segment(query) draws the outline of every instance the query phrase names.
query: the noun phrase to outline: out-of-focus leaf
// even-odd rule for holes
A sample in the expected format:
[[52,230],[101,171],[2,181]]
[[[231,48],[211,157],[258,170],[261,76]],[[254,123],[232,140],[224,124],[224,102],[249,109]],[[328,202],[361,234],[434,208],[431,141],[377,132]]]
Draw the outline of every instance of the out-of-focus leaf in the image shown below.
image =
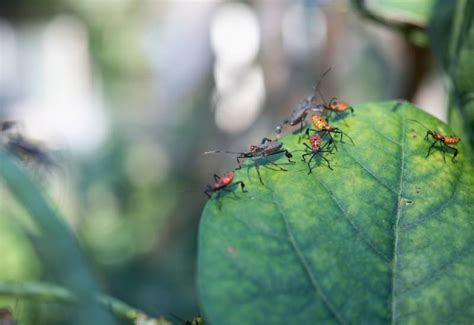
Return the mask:
[[80,299],[79,323],[84,322],[97,322],[103,324],[111,323],[111,318],[88,298],[95,289],[95,283],[81,255],[80,249],[75,237],[70,230],[62,221],[50,204],[38,184],[31,179],[20,165],[4,150],[0,149],[0,176],[16,199],[25,209],[29,213],[41,234],[45,238],[42,258],[44,262],[55,270],[54,278],[61,284],[75,293]]
[[[449,155],[444,163],[442,153],[437,149],[429,158],[425,157],[431,142],[424,140],[426,130],[410,118],[444,134],[451,132],[448,126],[408,103],[382,102],[355,106],[355,114],[346,118],[347,126],[341,121],[333,123],[353,138],[355,147],[348,142],[338,145],[339,152],[327,156],[334,170],[329,170],[322,161],[309,176],[307,166],[300,159],[304,147],[298,140],[298,133],[285,136],[282,140],[298,162],[288,166],[288,173],[261,168],[265,186],[261,186],[251,163],[236,173],[236,180],[245,180],[249,193],[216,193],[206,205],[201,221],[199,239],[198,281],[201,299],[206,316],[212,324],[289,324],[352,323],[469,324],[474,318],[473,294],[474,290],[474,221],[473,164],[463,145],[459,144],[458,162],[452,163]],[[276,163],[286,163],[284,156]]]
[[367,1],[367,7],[372,11],[380,15],[399,21],[404,21],[423,26],[427,24],[431,16],[431,12],[433,4],[433,0],[402,1],[398,0],[384,0],[382,1]]
[[474,142],[474,26],[474,2],[466,0],[454,1],[448,1],[438,0],[434,8],[432,19],[430,25],[430,42],[436,57],[444,70],[451,79],[450,100],[449,124],[458,134],[467,136],[471,146]]

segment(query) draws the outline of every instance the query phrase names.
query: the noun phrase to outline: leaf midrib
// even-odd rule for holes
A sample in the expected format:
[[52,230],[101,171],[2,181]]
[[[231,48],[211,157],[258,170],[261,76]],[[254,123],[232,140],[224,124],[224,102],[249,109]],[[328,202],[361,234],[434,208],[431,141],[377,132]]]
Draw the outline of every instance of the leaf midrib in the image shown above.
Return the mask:
[[404,187],[405,156],[406,132],[406,123],[404,118],[402,116],[401,123],[402,129],[400,143],[400,168],[399,187],[397,207],[397,213],[395,222],[394,233],[395,238],[394,241],[393,266],[392,267],[392,314],[391,323],[396,325],[397,319],[397,309],[396,294],[398,290],[397,281],[398,254],[399,244],[399,229],[400,221],[402,217],[402,195]]

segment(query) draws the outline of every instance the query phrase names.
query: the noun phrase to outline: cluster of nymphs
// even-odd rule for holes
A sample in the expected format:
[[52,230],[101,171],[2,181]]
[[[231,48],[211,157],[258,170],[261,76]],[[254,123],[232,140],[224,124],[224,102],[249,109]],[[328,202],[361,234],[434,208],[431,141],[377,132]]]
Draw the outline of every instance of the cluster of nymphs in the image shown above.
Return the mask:
[[[291,126],[300,125],[300,133],[305,125],[307,116],[311,111],[313,114],[312,118],[313,128],[307,128],[303,136],[308,139],[309,143],[303,143],[305,153],[300,158],[307,163],[308,169],[308,174],[312,173],[311,163],[316,156],[318,156],[325,161],[328,167],[332,170],[329,160],[323,154],[332,152],[337,149],[336,141],[343,143],[344,134],[354,145],[353,139],[340,129],[329,124],[328,120],[334,116],[347,111],[354,111],[350,105],[333,98],[328,102],[326,102],[319,88],[323,78],[330,70],[329,68],[322,76],[320,80],[314,89],[314,93],[310,96],[300,102],[285,121],[276,127],[276,134],[278,139],[283,129],[283,124],[287,124]],[[259,145],[250,145],[249,150],[242,152],[236,152],[216,150],[205,152],[205,154],[218,153],[228,153],[237,155],[236,159],[238,167],[235,169],[241,169],[241,159],[260,159],[282,171],[288,171],[267,158],[271,156],[279,154],[285,154],[289,163],[296,163],[290,159],[294,156],[288,150],[284,148],[281,141],[263,138]],[[240,185],[243,192],[245,192],[245,184],[241,181],[233,183],[234,171],[229,171],[221,176],[214,174],[214,184],[208,186],[204,193],[210,197],[210,193],[220,190],[225,190],[232,185]],[[264,184],[259,170],[259,166],[256,162],[255,167],[261,184]],[[321,97],[323,103],[316,103],[318,93]],[[305,158],[311,156],[308,161]]]
[[[241,159],[260,159],[282,171],[288,171],[267,158],[271,156],[284,153],[290,163],[296,163],[291,160],[293,156],[278,139],[283,129],[283,123],[292,126],[299,125],[299,131],[303,132],[308,114],[312,113],[312,120],[313,128],[307,128],[303,136],[310,142],[304,144],[304,153],[300,158],[308,165],[308,174],[312,173],[312,161],[317,156],[324,160],[328,168],[332,170],[329,160],[323,155],[327,153],[332,154],[337,148],[337,142],[343,143],[343,137],[346,136],[355,145],[351,137],[337,127],[330,125],[328,121],[332,118],[348,111],[354,114],[354,109],[347,103],[341,102],[334,98],[327,102],[320,90],[320,84],[324,77],[330,70],[329,68],[322,76],[316,86],[312,95],[300,102],[285,121],[276,127],[276,141],[264,137],[259,145],[250,145],[249,150],[242,152],[235,152],[218,150],[205,152],[205,154],[216,153],[228,153],[237,155],[237,169],[241,169]],[[454,152],[452,159],[453,163],[458,153],[457,149],[451,146],[459,143],[461,139],[455,136],[445,136],[426,127],[418,121],[412,120],[427,129],[425,141],[431,136],[434,141],[429,147],[426,159],[438,143],[444,159],[448,148]],[[246,192],[245,185],[242,181],[232,183],[235,175],[233,171],[229,171],[221,176],[214,174],[215,182],[206,189],[204,193],[209,197],[213,192],[221,190],[227,191],[229,186],[240,185],[243,192]],[[255,162],[255,167],[261,184],[264,185],[259,169],[259,165]],[[319,94],[323,103],[315,101]],[[309,161],[305,159],[310,156]]]

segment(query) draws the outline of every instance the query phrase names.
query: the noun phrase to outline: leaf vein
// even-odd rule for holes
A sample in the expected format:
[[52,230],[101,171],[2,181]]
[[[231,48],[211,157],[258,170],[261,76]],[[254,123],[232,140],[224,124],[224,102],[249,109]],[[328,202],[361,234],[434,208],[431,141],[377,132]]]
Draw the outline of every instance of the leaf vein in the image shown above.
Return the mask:
[[386,263],[389,263],[389,258],[384,255],[372,242],[364,232],[360,230],[357,226],[352,220],[342,206],[339,200],[335,197],[326,184],[324,184],[321,180],[317,180],[327,192],[342,214],[348,223],[349,223],[353,230],[362,241],[367,244],[370,249],[380,258]]
[[347,323],[339,313],[335,307],[323,291],[319,283],[311,271],[310,267],[298,245],[290,229],[288,220],[284,212],[281,207],[279,201],[275,197],[275,193],[276,192],[272,191],[273,200],[276,207],[283,219],[288,236],[290,244],[292,248],[295,252],[298,259],[306,273],[312,285],[316,292],[319,296],[328,310],[333,314],[338,322],[342,324],[346,324]]
[[402,116],[402,129],[400,143],[400,166],[399,187],[397,209],[394,232],[395,237],[394,241],[394,245],[392,273],[392,319],[391,323],[396,325],[397,321],[397,307],[398,309],[397,303],[396,296],[398,289],[397,276],[399,241],[399,227],[400,221],[402,217],[402,195],[404,187],[404,176],[405,160],[405,156],[406,128],[406,123],[404,118]]

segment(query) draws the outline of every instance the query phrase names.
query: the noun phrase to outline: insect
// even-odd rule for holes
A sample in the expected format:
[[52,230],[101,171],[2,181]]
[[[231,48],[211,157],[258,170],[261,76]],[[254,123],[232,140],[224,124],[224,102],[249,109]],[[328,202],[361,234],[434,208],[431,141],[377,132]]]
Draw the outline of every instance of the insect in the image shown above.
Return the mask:
[[317,129],[312,129],[308,128],[306,131],[306,135],[309,135],[309,131],[320,132],[328,134],[330,138],[330,139],[329,143],[334,144],[335,149],[337,150],[332,134],[339,134],[340,136],[339,142],[343,143],[343,137],[344,135],[349,138],[354,146],[354,142],[350,136],[338,128],[331,125],[320,115],[314,115],[312,118],[313,126]]
[[[293,110],[288,119],[282,122],[284,124],[288,124],[292,126],[300,124],[300,132],[303,129],[305,120],[309,111],[320,112],[322,111],[322,107],[320,104],[318,105],[314,102],[317,96],[316,91],[319,87],[321,82],[325,76],[331,69],[331,68],[325,71],[318,82],[317,86],[313,88],[314,94],[301,101],[298,104]],[[280,123],[275,130],[277,134],[280,134],[283,128],[283,127]]]
[[207,188],[204,192],[209,198],[211,197],[211,193],[224,189],[232,185],[240,184],[242,191],[243,192],[247,192],[245,189],[245,185],[243,181],[239,181],[232,184],[235,174],[233,171],[229,171],[222,175],[221,177],[214,173],[214,177],[215,183],[211,185],[208,185],[208,190]]
[[[238,156],[236,158],[238,166],[239,167],[235,169],[241,169],[241,159],[256,158],[261,158],[268,163],[277,167],[281,171],[288,171],[268,159],[268,157],[277,154],[284,153],[290,163],[296,163],[291,160],[292,154],[287,150],[283,148],[283,143],[276,140],[272,140],[268,138],[263,138],[260,145],[250,145],[249,149],[248,151],[240,152],[223,151],[219,150],[205,152],[204,154],[223,153],[235,154]],[[255,164],[258,176],[261,184],[264,185],[259,169],[259,165]]]
[[57,164],[56,163],[53,158],[42,145],[31,140],[22,135],[17,128],[18,123],[14,121],[0,121],[0,142],[9,152],[26,162],[34,162],[44,166],[50,167]]
[[427,130],[424,140],[426,141],[430,135],[434,141],[429,148],[428,152],[425,158],[426,158],[431,154],[431,150],[434,148],[437,143],[439,143],[441,147],[441,151],[443,152],[443,158],[446,162],[445,156],[448,148],[452,149],[454,152],[452,159],[453,162],[458,153],[458,149],[449,145],[454,145],[458,144],[461,140],[458,136],[444,136],[437,132],[431,130],[421,123],[419,121],[411,119],[413,121],[417,123],[423,127]]
[[328,152],[332,153],[332,150],[330,148],[331,142],[327,142],[322,145],[323,138],[318,134],[312,134],[309,139],[311,146],[304,142],[305,147],[311,151],[302,155],[302,161],[306,162],[305,156],[311,155],[311,157],[307,163],[309,171],[308,174],[312,174],[311,161],[318,155],[325,160],[329,169],[333,170],[330,164],[328,158],[324,157],[323,153]]
[[328,104],[322,104],[323,108],[330,113],[341,113],[346,111],[350,110],[352,114],[354,111],[353,107],[351,106],[347,103],[338,101],[337,98],[333,97],[329,102]]
[[195,316],[191,321],[182,319],[182,318],[174,314],[171,314],[172,317],[180,321],[184,325],[203,325],[203,317],[200,315]]

